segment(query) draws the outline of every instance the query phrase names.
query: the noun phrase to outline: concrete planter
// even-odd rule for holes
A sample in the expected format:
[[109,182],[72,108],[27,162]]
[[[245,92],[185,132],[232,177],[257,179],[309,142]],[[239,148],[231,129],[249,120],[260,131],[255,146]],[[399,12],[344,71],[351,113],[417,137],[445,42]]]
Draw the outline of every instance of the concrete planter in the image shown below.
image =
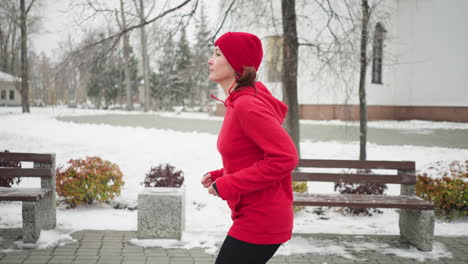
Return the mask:
[[146,187],[138,196],[138,228],[137,235],[139,239],[175,239],[180,240],[185,227],[185,188],[159,187]]

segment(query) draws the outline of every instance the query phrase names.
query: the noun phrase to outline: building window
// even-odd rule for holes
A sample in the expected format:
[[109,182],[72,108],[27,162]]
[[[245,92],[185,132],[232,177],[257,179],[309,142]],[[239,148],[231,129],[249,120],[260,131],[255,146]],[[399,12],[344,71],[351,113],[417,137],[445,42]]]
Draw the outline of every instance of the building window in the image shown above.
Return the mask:
[[383,54],[384,40],[386,31],[382,24],[380,22],[376,24],[374,34],[373,48],[372,67],[372,83],[380,84],[384,83],[382,81],[382,74]]
[[266,60],[267,68],[267,78],[268,82],[281,82],[282,78],[281,73],[282,75],[282,52],[283,40],[282,36],[270,36],[267,40]]
[[0,98],[3,100],[7,99],[6,98],[6,90],[1,90],[1,97]]
[[10,90],[9,97],[10,100],[14,100],[14,90]]

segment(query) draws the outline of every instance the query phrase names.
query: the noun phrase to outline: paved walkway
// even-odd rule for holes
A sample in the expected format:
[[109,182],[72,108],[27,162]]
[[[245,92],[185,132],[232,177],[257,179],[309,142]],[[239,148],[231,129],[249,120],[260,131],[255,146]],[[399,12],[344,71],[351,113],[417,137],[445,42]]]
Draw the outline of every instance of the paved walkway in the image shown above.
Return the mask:
[[[107,115],[83,116],[66,116],[57,118],[58,120],[70,122],[94,124],[105,124],[119,126],[141,127],[148,128],[171,129],[177,131],[189,132],[194,131],[213,134],[217,134],[222,124],[222,120],[210,120],[166,117],[155,115],[139,115],[141,114],[129,115],[109,114]],[[464,129],[395,129],[368,127],[368,142],[383,145],[406,145],[436,147],[461,148],[468,148],[468,130]],[[354,142],[359,141],[359,126],[343,125],[311,124],[300,124],[301,136],[301,140],[324,141]]]
[[[0,253],[0,264],[128,264],[203,264],[214,263],[215,256],[205,253],[203,249],[197,248],[188,250],[182,249],[144,248],[130,244],[128,240],[136,238],[136,232],[124,231],[81,231],[73,233],[72,236],[77,242],[61,246],[41,250],[37,249],[27,249],[6,253]],[[436,241],[443,243],[453,257],[434,260],[426,260],[422,262],[407,257],[403,257],[392,254],[385,254],[376,250],[353,251],[347,248],[350,257],[345,258],[338,254],[330,253],[331,248],[326,248],[325,252],[321,252],[314,254],[297,254],[289,256],[276,256],[268,263],[272,264],[287,263],[311,263],[336,264],[359,263],[384,264],[404,264],[427,263],[455,264],[468,263],[468,237],[436,237]],[[343,242],[362,243],[388,243],[392,248],[404,250],[408,249],[408,245],[400,241],[398,236],[364,236],[342,235],[312,235],[317,241],[326,240],[342,244]],[[9,248],[19,237],[19,230],[0,230],[0,235],[4,240],[0,242],[0,249]]]

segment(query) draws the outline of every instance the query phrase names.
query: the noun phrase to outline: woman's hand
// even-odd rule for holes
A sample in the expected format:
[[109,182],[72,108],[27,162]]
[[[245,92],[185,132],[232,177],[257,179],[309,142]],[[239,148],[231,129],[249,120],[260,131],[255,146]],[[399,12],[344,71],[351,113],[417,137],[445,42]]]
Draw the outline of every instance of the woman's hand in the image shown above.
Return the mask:
[[216,196],[220,196],[218,194],[213,186],[214,185],[212,185],[208,187],[208,190],[209,194]]
[[204,175],[201,180],[201,184],[206,188],[207,188],[211,187],[212,188],[211,186],[213,182],[212,177],[211,179],[211,174],[208,173]]

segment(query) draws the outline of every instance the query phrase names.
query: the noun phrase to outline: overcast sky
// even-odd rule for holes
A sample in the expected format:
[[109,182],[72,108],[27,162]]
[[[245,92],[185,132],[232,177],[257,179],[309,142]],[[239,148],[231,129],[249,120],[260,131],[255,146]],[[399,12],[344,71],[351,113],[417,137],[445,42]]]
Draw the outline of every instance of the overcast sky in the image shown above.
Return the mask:
[[[70,9],[70,0],[41,0],[41,6],[37,6],[35,10],[36,14],[42,17],[40,31],[31,36],[30,47],[37,53],[43,52],[53,58],[61,53],[59,49],[59,43],[68,39],[68,35],[73,40],[79,41],[82,29],[77,26],[77,21],[81,19],[78,8]],[[213,23],[217,21],[218,17],[217,11],[218,1],[205,1],[204,2],[206,9],[205,13],[209,16],[209,20]],[[109,3],[115,2],[117,5],[119,0],[110,0]]]

